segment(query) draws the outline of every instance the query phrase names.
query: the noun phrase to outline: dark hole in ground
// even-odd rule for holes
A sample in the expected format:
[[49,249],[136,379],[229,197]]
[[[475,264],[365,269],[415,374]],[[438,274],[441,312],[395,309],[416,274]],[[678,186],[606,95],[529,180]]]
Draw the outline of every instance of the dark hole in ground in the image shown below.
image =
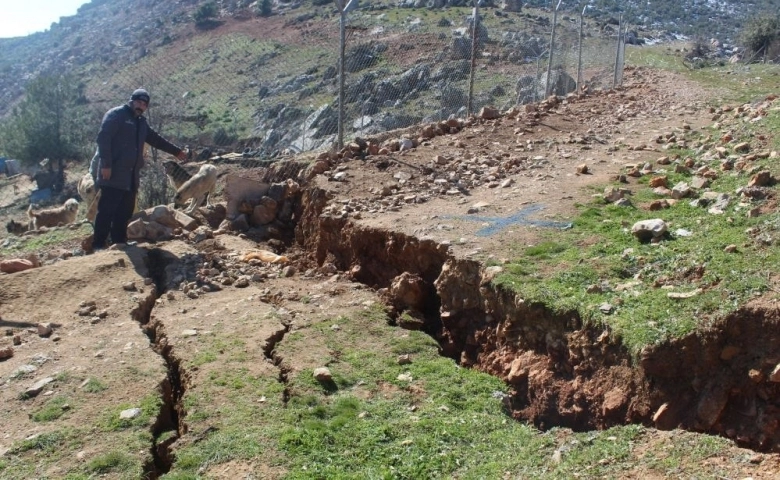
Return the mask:
[[[329,260],[355,280],[376,289],[392,309],[398,325],[424,330],[440,343],[442,354],[465,366],[497,376],[506,382],[511,392],[504,405],[513,418],[547,429],[558,426],[583,431],[628,424],[639,424],[664,430],[677,428],[728,437],[741,446],[765,452],[780,452],[780,381],[780,374],[773,373],[780,361],[780,314],[776,308],[758,309],[743,308],[709,330],[649,347],[634,356],[604,328],[583,324],[577,312],[554,314],[546,305],[527,305],[512,292],[498,289],[485,279],[485,267],[474,261],[452,258],[442,246],[396,232],[360,227],[342,219],[305,214],[304,219],[317,220],[301,229],[313,235],[302,242],[320,265]],[[415,300],[415,291],[426,298],[422,303]]]
[[155,295],[151,296],[133,312],[133,316],[149,339],[153,350],[164,359],[167,371],[166,379],[159,386],[163,404],[152,428],[153,442],[151,448],[152,462],[144,466],[144,478],[157,478],[161,475],[169,472],[174,460],[171,446],[188,430],[184,420],[186,415],[182,400],[186,391],[189,376],[183,368],[181,361],[175,354],[172,346],[168,343],[164,325],[152,317],[153,307],[157,298],[166,292],[169,280],[166,273],[167,266],[178,259],[175,255],[160,249],[152,249],[147,252],[146,261],[147,271],[155,286]]

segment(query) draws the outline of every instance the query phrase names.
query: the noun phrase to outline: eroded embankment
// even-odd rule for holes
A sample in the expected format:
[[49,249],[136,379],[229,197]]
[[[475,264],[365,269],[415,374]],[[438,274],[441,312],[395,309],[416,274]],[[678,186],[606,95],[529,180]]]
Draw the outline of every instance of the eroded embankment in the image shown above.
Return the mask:
[[153,443],[150,447],[153,461],[144,466],[144,478],[154,479],[169,471],[173,463],[172,446],[188,429],[185,421],[186,413],[182,400],[189,381],[189,376],[183,367],[181,361],[175,354],[173,346],[169,344],[164,324],[153,317],[152,312],[157,298],[164,293],[166,284],[165,269],[175,258],[169,258],[169,254],[160,250],[150,250],[146,259],[149,276],[154,282],[153,292],[144,299],[131,313],[132,317],[140,326],[149,339],[153,351],[162,357],[167,367],[167,376],[158,386],[162,401],[160,411],[152,428]]
[[637,359],[609,331],[583,324],[577,312],[555,315],[545,305],[528,304],[512,292],[501,290],[490,284],[497,267],[487,268],[475,261],[457,259],[448,254],[447,247],[399,233],[361,227],[345,219],[319,216],[327,197],[324,191],[311,189],[303,193],[303,214],[297,226],[297,239],[319,265],[328,260],[356,280],[379,290],[401,319],[402,314],[423,318],[423,328],[440,342],[442,353],[467,366],[496,375],[507,382],[512,392],[505,405],[514,418],[529,421],[543,429],[559,426],[580,430],[605,428],[628,423],[638,423],[663,429],[678,428],[721,435],[734,439],[742,446],[764,451],[780,452],[780,383],[770,381],[771,373],[780,360],[780,314],[776,309],[742,308],[709,330],[645,349]]

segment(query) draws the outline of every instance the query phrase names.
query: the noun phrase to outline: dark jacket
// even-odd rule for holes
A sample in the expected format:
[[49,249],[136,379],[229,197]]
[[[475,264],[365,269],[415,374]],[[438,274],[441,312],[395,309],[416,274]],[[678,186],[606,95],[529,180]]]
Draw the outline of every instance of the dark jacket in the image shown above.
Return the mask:
[[161,136],[149,126],[144,116],[137,117],[129,103],[112,109],[104,115],[97,138],[99,165],[100,169],[111,168],[111,178],[107,180],[102,179],[98,171],[97,185],[121,189],[136,192],[139,186],[140,170],[144,165],[143,148],[145,143],[172,155],[178,155],[182,150]]

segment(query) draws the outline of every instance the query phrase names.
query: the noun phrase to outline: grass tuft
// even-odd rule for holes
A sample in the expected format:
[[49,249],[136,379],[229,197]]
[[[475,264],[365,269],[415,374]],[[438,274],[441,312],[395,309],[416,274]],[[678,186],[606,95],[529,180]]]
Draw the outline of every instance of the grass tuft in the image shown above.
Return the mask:
[[88,393],[98,393],[103,391],[109,388],[98,379],[90,377],[84,385],[82,389]]
[[98,456],[88,462],[86,467],[88,472],[102,476],[111,473],[115,473],[119,475],[123,478],[141,478],[142,467],[137,459],[121,451],[113,451]]
[[50,422],[60,418],[62,416],[69,410],[70,406],[67,398],[63,397],[55,397],[50,400],[38,411],[31,415],[32,420],[36,422]]

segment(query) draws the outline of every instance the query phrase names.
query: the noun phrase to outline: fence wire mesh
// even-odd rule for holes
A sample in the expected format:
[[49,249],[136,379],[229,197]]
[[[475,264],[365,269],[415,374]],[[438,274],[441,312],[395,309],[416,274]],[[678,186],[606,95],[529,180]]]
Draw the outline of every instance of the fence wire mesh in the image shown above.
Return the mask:
[[[199,162],[224,163],[247,169],[263,168],[287,154],[334,149],[341,126],[345,142],[358,137],[369,137],[404,127],[474,114],[487,105],[501,109],[542,100],[547,91],[561,96],[580,88],[609,88],[621,78],[615,68],[622,69],[622,56],[616,54],[618,29],[602,34],[580,34],[580,12],[559,11],[555,40],[551,45],[553,13],[532,14],[495,8],[393,8],[378,5],[359,7],[345,14],[343,117],[339,126],[340,11],[329,3],[321,15],[288,15],[284,27],[270,32],[262,19],[232,23],[230,29],[197,34],[173,51],[162,47],[174,40],[165,36],[155,48],[132,49],[117,41],[107,42],[99,58],[102,73],[84,84],[83,103],[89,106],[80,123],[88,126],[81,150],[72,156],[84,169],[58,174],[56,165],[0,166],[0,209],[46,201],[45,188],[55,187],[54,204],[79,193],[67,188],[82,176],[94,149],[94,139],[104,111],[125,102],[135,88],[144,87],[152,94],[147,116],[152,127],[174,143],[191,148],[193,164],[183,167],[187,175],[195,174]],[[166,155],[152,150],[148,154],[139,207],[171,202],[174,192],[165,170]],[[64,190],[58,193],[56,184],[44,176],[60,174]]]

